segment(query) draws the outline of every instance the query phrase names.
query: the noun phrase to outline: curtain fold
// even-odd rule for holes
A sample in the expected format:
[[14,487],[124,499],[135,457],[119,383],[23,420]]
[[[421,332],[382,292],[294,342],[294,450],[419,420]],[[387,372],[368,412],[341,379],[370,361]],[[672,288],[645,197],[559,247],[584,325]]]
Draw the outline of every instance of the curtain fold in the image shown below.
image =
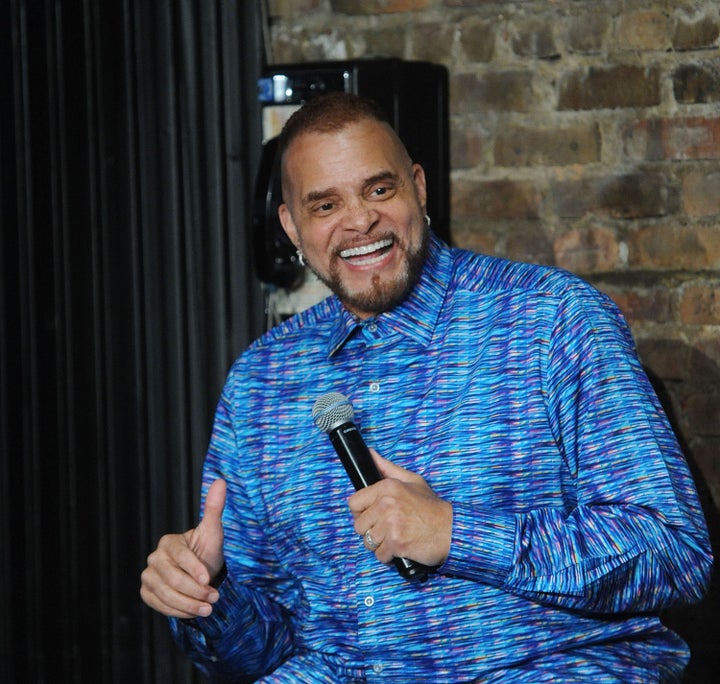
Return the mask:
[[138,599],[139,573],[161,533],[183,530],[196,522],[200,468],[218,395],[230,362],[263,328],[262,297],[250,264],[249,205],[260,148],[260,126],[254,86],[262,63],[260,3],[225,0],[126,0],[116,3],[10,0],[0,7],[0,125],[2,237],[0,244],[0,512],[1,656],[7,682],[199,682],[171,641],[165,619],[152,614]]

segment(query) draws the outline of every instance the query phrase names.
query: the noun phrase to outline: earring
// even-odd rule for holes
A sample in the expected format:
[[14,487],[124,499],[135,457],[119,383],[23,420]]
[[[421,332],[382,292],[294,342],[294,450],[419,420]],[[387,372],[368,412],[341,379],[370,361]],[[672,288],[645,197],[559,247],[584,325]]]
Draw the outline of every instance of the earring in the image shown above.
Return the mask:
[[431,219],[429,215],[427,214],[425,214],[425,221],[428,227],[432,226],[431,225]]
[[300,249],[296,249],[297,260],[300,265],[300,266],[305,267],[304,255]]

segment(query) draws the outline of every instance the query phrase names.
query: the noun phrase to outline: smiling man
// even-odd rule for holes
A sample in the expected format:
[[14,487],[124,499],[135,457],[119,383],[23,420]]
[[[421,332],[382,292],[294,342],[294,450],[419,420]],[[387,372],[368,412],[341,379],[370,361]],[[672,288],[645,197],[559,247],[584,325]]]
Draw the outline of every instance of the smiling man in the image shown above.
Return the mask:
[[[340,111],[343,101],[328,103],[340,117],[333,118],[333,111],[315,112],[316,121],[309,121],[315,110],[301,111],[284,130],[282,165],[283,194],[286,199],[279,212],[282,224],[289,237],[302,253],[307,264],[353,313],[363,318],[389,310],[402,301],[418,280],[425,258],[429,236],[425,224],[426,185],[423,169],[411,161],[404,147],[388,124],[381,124],[373,117],[380,114],[369,109],[366,119],[344,120]],[[322,123],[331,120],[334,126],[342,125],[341,131],[324,130]],[[305,134],[299,135],[305,127],[310,128]]]
[[[311,100],[288,121],[281,138],[284,205],[279,208],[282,225],[308,265],[334,294],[265,334],[245,351],[231,369],[218,406],[203,475],[203,517],[195,529],[162,537],[142,575],[141,595],[147,604],[171,618],[173,632],[196,666],[217,682],[576,682],[679,682],[689,655],[685,643],[658,620],[660,608],[699,600],[707,585],[712,561],[703,517],[686,463],[636,355],[628,327],[611,301],[582,281],[563,271],[450,249],[432,234],[425,211],[426,178],[374,104],[355,95],[331,94]],[[314,400],[331,391],[348,396],[383,479],[355,493],[330,443],[310,418]],[[408,581],[395,571],[393,558],[411,559],[432,569],[427,581]]]

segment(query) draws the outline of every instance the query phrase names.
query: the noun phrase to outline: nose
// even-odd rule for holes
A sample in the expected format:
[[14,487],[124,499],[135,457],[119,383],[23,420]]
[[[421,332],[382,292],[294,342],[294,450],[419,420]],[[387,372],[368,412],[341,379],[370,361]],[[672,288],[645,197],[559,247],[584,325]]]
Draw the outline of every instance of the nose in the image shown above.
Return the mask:
[[354,202],[348,203],[347,210],[347,219],[346,224],[349,229],[366,234],[377,222],[379,218],[379,212],[374,208],[372,204],[363,198],[357,198]]

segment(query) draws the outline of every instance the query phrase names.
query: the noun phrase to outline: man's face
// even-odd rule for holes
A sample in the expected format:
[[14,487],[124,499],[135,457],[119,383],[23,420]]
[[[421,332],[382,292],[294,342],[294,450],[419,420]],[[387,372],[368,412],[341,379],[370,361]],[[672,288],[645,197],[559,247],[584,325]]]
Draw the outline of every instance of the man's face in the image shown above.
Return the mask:
[[291,143],[285,154],[283,185],[285,203],[280,206],[279,214],[283,227],[294,244],[303,252],[306,263],[355,315],[366,318],[390,309],[405,298],[419,278],[427,247],[428,231],[424,219],[426,189],[424,172],[418,164],[412,164],[405,151],[388,126],[370,119],[364,119],[335,132],[302,134]]

